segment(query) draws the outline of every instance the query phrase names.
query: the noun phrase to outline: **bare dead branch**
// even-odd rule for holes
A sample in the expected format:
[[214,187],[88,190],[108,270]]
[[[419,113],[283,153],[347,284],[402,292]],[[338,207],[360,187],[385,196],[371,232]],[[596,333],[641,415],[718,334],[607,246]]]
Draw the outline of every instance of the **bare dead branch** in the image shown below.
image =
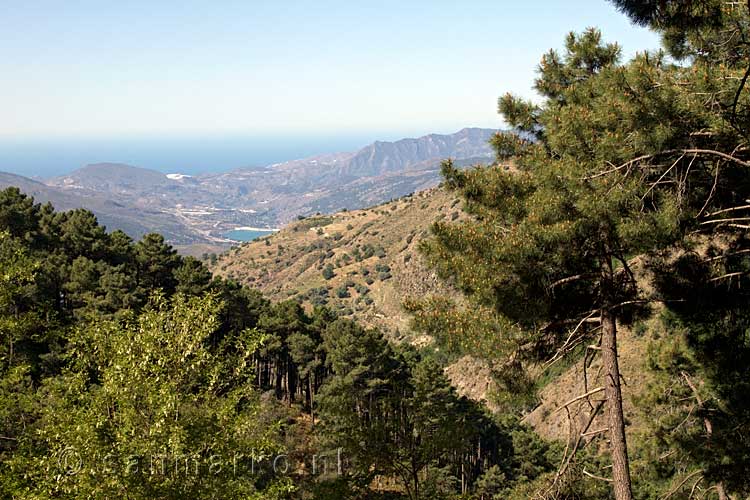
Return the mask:
[[750,167],[750,162],[745,161],[729,154],[720,151],[707,149],[686,149],[682,152],[689,153],[694,153],[700,155],[717,156],[729,161],[746,167]]
[[704,479],[702,475],[701,477],[699,477],[697,481],[696,481],[691,489],[688,499],[692,499],[694,494],[695,494],[696,489],[698,486],[703,480]]
[[750,167],[750,163],[742,159],[726,153],[717,150],[692,148],[686,149],[677,149],[667,150],[656,153],[644,155],[634,158],[620,165],[598,173],[584,177],[583,180],[590,180],[613,173],[632,166],[642,161],[656,158],[662,156],[667,156],[673,154],[679,154],[684,155],[689,154],[720,157],[726,160],[746,167]]
[[713,278],[708,281],[712,282],[719,281],[725,279],[731,278],[737,276],[741,276],[745,274],[744,272],[734,272],[732,273],[728,273],[718,277]]
[[[563,461],[549,487],[544,491],[537,491],[534,498],[546,498],[548,493],[552,491],[566,472],[577,452],[581,444],[583,438],[579,436],[576,441],[570,453],[567,453],[568,448],[566,445],[566,452],[563,456]],[[587,422],[582,430],[583,433],[587,432],[596,416],[604,405],[604,401],[600,401],[591,413]]]
[[609,431],[609,426],[605,428],[600,429],[593,431],[591,431],[584,433],[581,434],[581,437],[587,437],[603,433]]
[[693,477],[704,472],[701,468],[689,474],[678,484],[664,496],[661,500],[667,500],[675,494]]
[[548,288],[552,289],[558,286],[577,281],[583,279],[591,277],[596,275],[593,273],[584,273],[564,278],[556,281],[550,284]]
[[559,411],[580,400],[587,398],[592,395],[600,392],[604,391],[604,387],[600,386],[570,400],[552,412],[553,414]]
[[724,259],[728,258],[732,256],[743,254],[750,253],[750,249],[747,249],[738,251],[735,252],[731,252],[714,257],[704,259],[704,262],[710,262]]
[[741,95],[741,93],[745,86],[747,81],[750,76],[750,65],[746,70],[744,74],[736,91],[732,107],[732,121],[736,120],[737,110],[738,103]]
[[718,185],[719,173],[720,169],[717,164],[714,175],[714,181],[711,190],[702,207],[699,211],[696,217],[700,217],[703,212],[708,206],[715,194]]
[[714,216],[719,214],[728,212],[741,210],[750,209],[750,205],[743,205],[741,206],[733,207],[720,210],[711,213],[707,213],[706,215],[707,217]]
[[613,482],[613,479],[595,475],[585,470],[585,467],[582,471],[583,474],[594,479],[607,482]]
[[641,198],[641,200],[645,199],[646,197],[654,188],[657,185],[669,174],[686,155],[686,153],[683,153],[659,178],[656,182],[652,184],[646,192]]
[[[564,356],[568,352],[582,343],[585,338],[585,334],[573,340],[576,334],[585,323],[598,323],[601,321],[597,318],[592,318],[599,310],[592,310],[578,322],[563,344],[555,353],[553,357],[544,364],[544,369],[547,369]],[[545,328],[549,328],[548,324]]]
[[750,221],[750,217],[735,217],[737,218],[715,219],[701,222],[700,225],[717,224],[729,222],[735,222]]

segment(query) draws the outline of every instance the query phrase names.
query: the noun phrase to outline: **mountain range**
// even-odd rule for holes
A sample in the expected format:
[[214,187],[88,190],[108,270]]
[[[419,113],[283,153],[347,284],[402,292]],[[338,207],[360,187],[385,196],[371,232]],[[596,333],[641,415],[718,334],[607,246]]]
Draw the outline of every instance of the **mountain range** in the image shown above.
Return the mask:
[[389,142],[377,141],[357,151],[322,155],[265,166],[191,176],[178,173],[166,174],[153,170],[115,163],[91,164],[63,176],[38,181],[16,175],[0,173],[0,187],[14,185],[43,202],[50,201],[59,209],[83,207],[92,210],[109,229],[122,229],[136,239],[150,230],[162,233],[175,245],[208,244],[231,244],[224,234],[239,227],[275,228],[302,216],[370,206],[436,185],[439,181],[439,163],[446,158],[452,158],[460,165],[485,163],[494,157],[488,141],[496,131],[491,129],[467,128],[453,134],[435,134]]

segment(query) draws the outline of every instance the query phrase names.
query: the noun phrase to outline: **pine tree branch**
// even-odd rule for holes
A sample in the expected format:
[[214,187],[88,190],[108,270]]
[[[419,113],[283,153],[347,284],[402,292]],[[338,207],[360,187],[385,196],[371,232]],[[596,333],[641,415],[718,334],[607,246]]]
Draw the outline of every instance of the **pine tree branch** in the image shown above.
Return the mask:
[[737,251],[735,252],[731,252],[717,256],[705,259],[704,258],[704,262],[711,262],[719,260],[721,260],[734,256],[742,254],[750,253],[750,249],[746,249],[744,250]]
[[736,91],[732,107],[732,113],[731,120],[733,123],[736,119],[737,112],[737,108],[741,93],[745,86],[750,75],[750,67],[749,65],[744,74]]
[[717,164],[714,175],[714,179],[711,190],[703,205],[699,211],[696,217],[699,217],[708,206],[713,198],[716,191],[718,185],[719,175],[719,167]]
[[584,324],[592,322],[600,322],[599,318],[593,318],[591,317],[599,311],[597,310],[593,310],[580,320],[576,326],[571,332],[562,346],[558,349],[553,357],[545,363],[544,368],[548,368],[553,364],[560,359],[569,351],[574,347],[581,343],[585,337],[585,334],[578,339],[576,339],[576,343],[571,345],[571,342],[574,336]]
[[741,159],[735,157],[729,154],[721,152],[716,150],[706,149],[685,149],[680,152],[688,153],[692,153],[700,155],[718,156],[729,161],[746,167],[750,167],[750,162],[745,161]]

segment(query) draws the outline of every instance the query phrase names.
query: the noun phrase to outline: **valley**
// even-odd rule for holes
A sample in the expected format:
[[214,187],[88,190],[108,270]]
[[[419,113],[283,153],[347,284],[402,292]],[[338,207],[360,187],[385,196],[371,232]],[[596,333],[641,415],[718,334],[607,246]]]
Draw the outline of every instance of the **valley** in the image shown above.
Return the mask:
[[488,129],[468,128],[449,135],[432,134],[418,138],[387,142],[378,141],[355,152],[326,154],[272,165],[192,176],[178,173],[164,174],[158,171],[114,163],[91,164],[63,176],[47,179],[41,182],[9,174],[0,177],[0,187],[20,186],[42,202],[50,201],[57,207],[65,209],[84,207],[93,211],[110,230],[121,229],[136,239],[148,232],[159,232],[186,253],[195,253],[195,244],[218,251],[235,243],[226,233],[246,226],[263,230],[276,229],[298,217],[370,206],[435,186],[439,181],[439,163],[449,157],[464,165],[486,162],[493,157],[487,141],[496,131]]
[[[8,100],[0,132],[0,499],[70,498],[308,500],[750,500],[750,10],[750,1],[610,0],[606,2],[527,4],[360,5],[356,1],[312,6],[245,3],[165,6],[159,4],[9,6],[8,57],[0,58]],[[398,139],[415,131],[455,130],[457,122],[488,126]]]

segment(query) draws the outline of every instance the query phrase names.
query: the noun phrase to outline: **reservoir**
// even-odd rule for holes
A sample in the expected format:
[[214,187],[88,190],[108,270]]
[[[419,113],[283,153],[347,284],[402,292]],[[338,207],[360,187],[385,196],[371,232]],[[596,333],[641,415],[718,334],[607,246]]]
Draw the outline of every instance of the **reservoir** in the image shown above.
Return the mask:
[[234,241],[249,242],[276,232],[276,230],[266,229],[259,229],[255,228],[251,229],[239,228],[225,233],[225,237]]

